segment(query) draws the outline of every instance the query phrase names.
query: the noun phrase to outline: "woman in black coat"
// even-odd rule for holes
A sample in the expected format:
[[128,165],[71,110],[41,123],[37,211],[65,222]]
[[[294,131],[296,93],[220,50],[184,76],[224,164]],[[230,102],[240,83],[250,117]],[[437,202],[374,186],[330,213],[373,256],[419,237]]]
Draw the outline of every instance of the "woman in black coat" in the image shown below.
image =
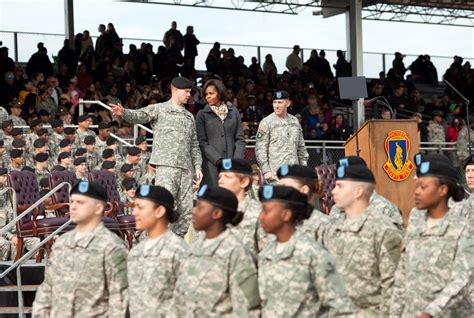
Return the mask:
[[201,150],[203,159],[203,184],[217,185],[218,175],[218,167],[222,159],[229,158],[244,158],[245,144],[240,115],[239,111],[233,106],[224,104],[226,89],[222,82],[218,80],[212,79],[205,83],[203,90],[207,104],[204,109],[198,113],[196,119],[197,135]]

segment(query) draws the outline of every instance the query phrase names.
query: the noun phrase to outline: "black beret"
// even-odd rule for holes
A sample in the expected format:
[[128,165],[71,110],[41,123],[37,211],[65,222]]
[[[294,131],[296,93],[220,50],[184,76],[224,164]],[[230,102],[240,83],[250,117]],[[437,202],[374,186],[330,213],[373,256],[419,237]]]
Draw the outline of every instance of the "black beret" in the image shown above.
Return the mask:
[[35,173],[35,169],[28,166],[24,166],[21,170],[22,171],[29,171]]
[[170,209],[170,210],[174,210],[175,200],[172,194],[165,188],[160,186],[146,185],[141,185],[136,192],[136,198],[146,199],[154,202],[164,206]]
[[90,135],[89,135],[84,138],[84,144],[86,145],[90,145],[95,144],[95,142],[96,140],[94,136]]
[[78,156],[83,156],[87,153],[87,149],[83,148],[78,148],[75,153],[76,158]]
[[226,211],[233,212],[237,212],[238,202],[237,198],[234,193],[226,189],[219,187],[210,186],[205,183],[199,190],[197,194],[197,199],[207,201],[213,205]]
[[316,173],[315,170],[310,168],[306,166],[298,165],[290,165],[284,164],[278,169],[277,174],[277,175],[279,179],[288,178],[296,179],[311,180],[317,180],[318,178]]
[[30,123],[30,128],[32,129],[37,126],[41,124],[42,124],[41,120],[40,120],[36,118],[37,119],[33,119]]
[[90,115],[86,114],[85,114],[78,116],[78,123],[85,121],[88,119],[89,119]]
[[12,125],[13,125],[13,121],[10,119],[3,121],[2,124],[2,129],[4,129]]
[[250,175],[252,174],[252,170],[250,162],[244,159],[228,159],[228,158],[222,160],[218,168],[219,172],[225,172],[223,171],[239,173]]
[[67,139],[64,139],[60,141],[59,146],[62,148],[66,147],[70,145],[71,145],[71,140]]
[[49,188],[49,179],[47,178],[42,178],[41,180],[40,178],[39,184],[41,188]]
[[278,90],[274,92],[273,96],[273,100],[282,100],[289,99],[289,93],[283,90]]
[[336,164],[336,169],[340,167],[341,166],[346,166],[357,165],[361,165],[366,166],[366,162],[361,157],[357,156],[347,156],[347,157],[340,159]]
[[417,176],[420,177],[428,176],[447,177],[452,178],[458,180],[459,176],[457,170],[453,166],[447,157],[441,154],[436,153],[434,154],[430,154],[426,156],[424,161],[420,165],[417,170]]
[[45,109],[41,109],[40,111],[39,109],[38,115],[41,116],[50,116],[50,113]]
[[52,169],[52,173],[54,171],[65,171],[66,169],[66,168],[60,165],[56,165],[58,166],[54,166]]
[[307,206],[307,200],[308,200],[307,196],[296,189],[292,187],[285,186],[279,185],[274,186],[272,185],[265,185],[259,189],[259,198],[261,202],[270,201],[276,201],[288,203],[296,205]]
[[109,169],[113,169],[115,167],[116,163],[115,161],[104,161],[101,166],[101,169],[105,169],[105,170]]
[[60,119],[53,119],[51,122],[51,126],[52,128],[56,128],[60,127],[64,125],[62,120]]
[[42,128],[38,130],[37,129],[36,133],[38,136],[42,136],[43,135],[48,134],[48,130],[46,128]]
[[174,77],[171,83],[175,88],[180,89],[191,89],[193,86],[193,82],[188,79],[184,77]]
[[48,154],[46,153],[38,153],[40,154],[36,154],[34,159],[36,160],[34,161],[40,162],[44,162],[48,160]]
[[23,151],[19,149],[14,149],[10,151],[10,156],[11,158],[15,158],[22,157],[23,155]]
[[11,136],[15,137],[21,134],[23,134],[23,130],[20,128],[13,128],[11,132]]
[[70,194],[78,194],[86,196],[95,199],[105,202],[107,201],[107,193],[105,189],[99,184],[94,182],[82,181],[78,181],[72,188]]
[[101,122],[98,125],[98,129],[107,129],[111,127],[110,124],[111,123]]
[[373,174],[366,165],[356,165],[342,166],[338,167],[336,173],[336,180],[345,180],[362,182],[373,183],[375,184],[375,179]]
[[464,167],[465,170],[467,166],[470,165],[474,165],[474,155],[470,155],[465,162]]
[[58,159],[64,159],[70,157],[71,157],[71,152],[61,152],[60,154],[59,152]]
[[75,134],[75,130],[74,127],[65,127],[64,129],[64,133],[68,135],[70,135]]
[[7,174],[8,172],[7,168],[0,167],[0,176]]
[[25,140],[21,139],[14,139],[12,142],[12,147],[17,148],[21,148],[25,147],[26,143]]
[[109,137],[106,141],[107,146],[110,146],[117,143],[117,139],[113,137]]
[[432,117],[439,116],[444,117],[444,112],[441,110],[433,110],[432,113]]
[[136,182],[135,178],[124,178],[121,183],[123,188],[127,190],[127,191],[133,188],[137,188],[138,187],[138,183]]
[[125,173],[131,171],[133,167],[131,164],[124,163],[126,164],[123,164],[120,170],[121,173]]
[[114,156],[114,151],[111,149],[104,149],[102,153],[102,158],[105,159],[109,158],[113,156]]
[[80,158],[75,158],[73,164],[75,165],[73,166],[78,166],[82,164],[82,163],[86,163],[86,160],[88,160],[84,157],[78,157]]
[[40,148],[44,147],[47,143],[47,141],[45,139],[39,138],[35,140],[33,144],[34,148]]
[[139,155],[141,151],[140,150],[139,148],[135,147],[129,147],[127,150],[127,154],[131,156],[135,156]]
[[146,142],[146,137],[144,136],[138,136],[135,140],[135,145],[138,145],[144,142]]

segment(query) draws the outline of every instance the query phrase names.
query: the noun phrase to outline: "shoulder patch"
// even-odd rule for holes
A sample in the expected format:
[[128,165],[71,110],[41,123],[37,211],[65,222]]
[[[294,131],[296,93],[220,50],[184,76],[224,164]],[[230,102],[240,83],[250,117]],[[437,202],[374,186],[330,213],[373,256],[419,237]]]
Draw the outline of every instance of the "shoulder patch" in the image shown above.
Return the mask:
[[268,127],[266,123],[260,123],[259,127],[258,128],[258,132],[261,133],[267,133],[268,131]]

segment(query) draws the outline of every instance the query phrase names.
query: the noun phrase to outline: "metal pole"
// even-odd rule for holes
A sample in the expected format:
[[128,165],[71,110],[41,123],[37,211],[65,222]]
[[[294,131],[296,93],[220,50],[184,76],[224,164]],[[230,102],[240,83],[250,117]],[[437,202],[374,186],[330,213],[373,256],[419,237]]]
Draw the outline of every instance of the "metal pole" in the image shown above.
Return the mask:
[[257,51],[258,63],[261,67],[263,64],[261,58],[261,47],[259,46],[257,46]]
[[16,32],[13,33],[14,49],[14,58],[16,63],[18,63],[18,33]]
[[75,49],[74,48],[74,5],[73,0],[64,0],[64,5],[65,15],[64,13],[65,21],[65,37],[69,40],[71,48]]
[[384,52],[382,55],[382,63],[383,67],[383,71],[386,75],[386,63],[385,59],[386,55]]
[[348,12],[346,14],[346,30],[349,56],[348,58],[350,59],[352,68],[352,76],[363,76],[363,47],[362,38],[362,0],[351,0]]

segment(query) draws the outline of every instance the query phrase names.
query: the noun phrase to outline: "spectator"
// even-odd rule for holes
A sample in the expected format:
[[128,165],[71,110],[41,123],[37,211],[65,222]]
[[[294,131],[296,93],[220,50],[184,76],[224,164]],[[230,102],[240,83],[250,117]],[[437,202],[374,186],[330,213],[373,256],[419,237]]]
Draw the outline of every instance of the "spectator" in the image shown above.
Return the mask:
[[83,62],[89,72],[96,69],[95,68],[96,62],[94,49],[93,48],[93,43],[91,38],[89,34],[89,31],[85,30],[82,37],[81,42],[81,49],[79,59],[79,61]]
[[15,64],[13,60],[8,56],[9,52],[9,51],[8,47],[0,47],[0,78],[3,78],[8,71],[13,72],[15,68]]
[[345,141],[349,138],[352,133],[352,129],[348,126],[346,124],[344,115],[340,114],[337,114],[334,118],[333,122],[327,133],[327,136],[329,140],[336,140]]
[[345,59],[344,54],[341,50],[337,50],[337,61],[334,67],[336,71],[336,77],[350,77],[352,73],[351,64]]
[[316,129],[316,136],[318,139],[321,138],[321,124],[323,121],[323,116],[321,113],[321,108],[319,104],[318,99],[315,95],[312,94],[307,97],[307,106],[303,109],[302,114],[302,126],[305,138],[307,138],[311,129]]
[[421,112],[425,107],[425,102],[419,91],[420,90],[414,89],[411,93],[408,99],[407,104],[407,109],[415,113]]
[[251,60],[251,64],[248,68],[251,74],[252,79],[255,81],[257,81],[263,73],[262,69],[256,57],[252,57]]
[[181,33],[177,28],[177,24],[174,20],[171,24],[171,29],[169,30],[164,34],[163,41],[164,44],[167,49],[168,50],[177,49],[175,50],[181,51],[183,48],[183,37]]
[[406,70],[403,60],[405,57],[405,55],[403,55],[399,52],[395,52],[395,57],[392,63],[392,67],[391,71],[393,72],[393,76],[394,80],[399,82],[404,80],[404,77]]
[[333,72],[332,74],[331,68],[329,62],[325,59],[326,54],[324,50],[321,50],[319,54],[319,60],[321,64],[320,76],[328,79],[332,81],[334,77]]
[[[405,93],[405,86],[401,84],[397,84],[394,89],[394,93],[393,94],[389,99],[389,103],[392,107],[393,109],[397,111],[397,114],[404,116],[408,115],[407,114],[406,110],[408,105],[407,104],[407,99]],[[412,116],[410,114],[410,116],[408,118]]]
[[108,23],[107,28],[107,34],[110,36],[114,50],[115,51],[121,53],[122,53],[122,45],[121,40],[119,36],[116,31],[115,27],[114,27],[113,23]]
[[100,24],[98,28],[98,31],[100,34],[96,41],[96,44],[95,51],[100,60],[104,60],[104,55],[107,49],[112,50],[113,50],[113,41],[111,36],[106,30],[106,28],[104,24]]
[[303,69],[301,58],[299,57],[300,49],[299,45],[295,45],[292,52],[287,58],[286,62],[286,66],[289,72],[292,73],[297,73]]
[[194,33],[194,29],[193,26],[188,26],[186,30],[186,33],[183,38],[185,64],[193,70],[194,70],[195,64],[195,59],[198,54],[197,47],[200,43],[200,42],[196,37]]
[[38,51],[31,56],[28,62],[26,67],[26,71],[27,75],[31,77],[34,73],[42,73],[46,76],[53,75],[53,66],[47,55],[47,50],[42,42],[39,42],[37,45]]
[[207,57],[205,62],[207,71],[216,74],[218,73],[218,69],[220,61],[220,44],[219,42],[215,42]]
[[11,101],[17,97],[18,97],[19,91],[18,87],[15,84],[15,77],[12,71],[9,71],[5,73],[4,78],[4,82],[0,84],[0,106],[4,107],[8,105]]

